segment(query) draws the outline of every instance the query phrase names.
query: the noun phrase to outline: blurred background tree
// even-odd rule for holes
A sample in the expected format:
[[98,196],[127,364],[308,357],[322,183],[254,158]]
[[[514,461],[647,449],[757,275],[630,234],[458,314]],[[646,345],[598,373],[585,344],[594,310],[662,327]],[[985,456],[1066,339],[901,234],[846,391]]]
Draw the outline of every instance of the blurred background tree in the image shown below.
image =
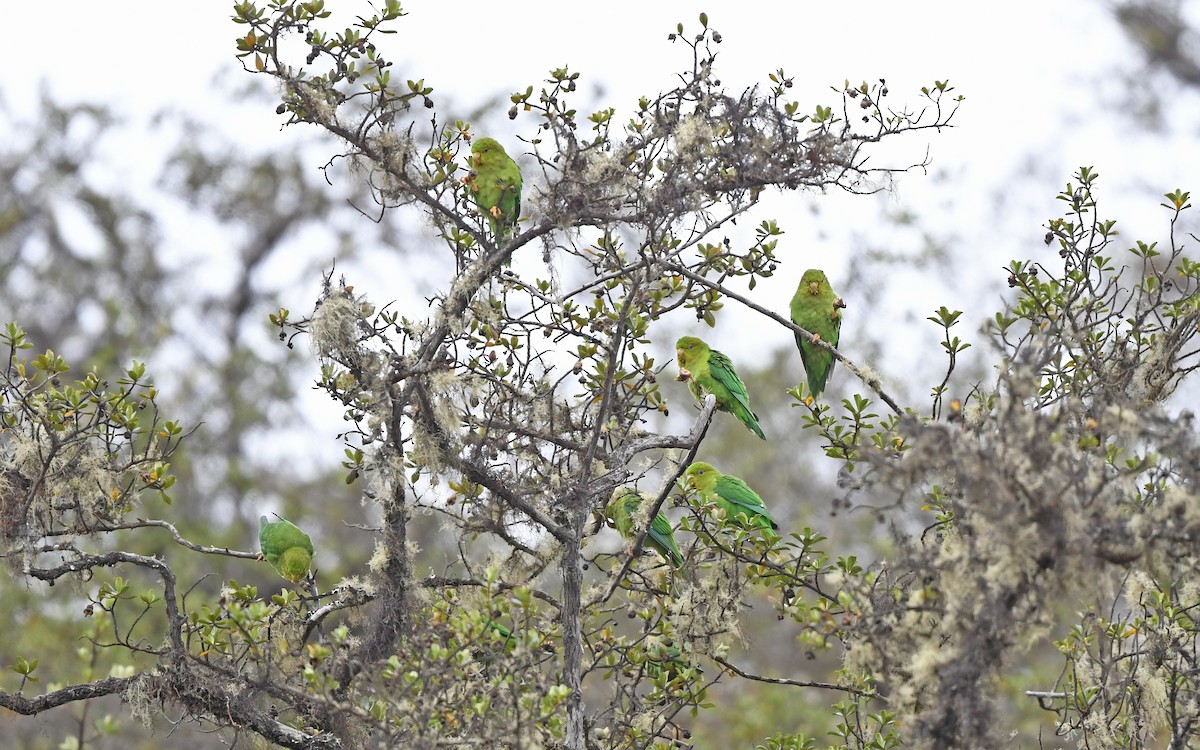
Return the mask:
[[[256,516],[267,506],[303,524],[321,543],[319,566],[329,580],[362,568],[369,553],[345,525],[377,523],[362,504],[360,489],[344,484],[339,453],[293,437],[308,430],[312,413],[337,414],[307,392],[316,373],[305,353],[272,345],[273,332],[263,323],[264,311],[296,306],[296,281],[305,278],[310,288],[334,257],[343,267],[365,252],[412,255],[428,243],[393,211],[378,224],[364,221],[357,208],[372,205],[364,187],[343,172],[329,184],[311,167],[325,161],[290,149],[249,158],[238,143],[221,143],[199,123],[163,116],[183,143],[161,167],[161,193],[153,198],[97,187],[88,176],[120,165],[96,164],[97,144],[120,123],[101,107],[44,103],[36,124],[8,122],[4,130],[25,135],[0,156],[5,185],[0,203],[0,317],[19,320],[39,347],[50,346],[78,365],[116,373],[135,358],[149,361],[172,414],[202,428],[191,434],[171,466],[178,477],[170,509],[152,504],[147,515],[170,515],[185,536],[211,545],[253,549]],[[877,528],[878,513],[846,512],[831,463],[817,460],[815,434],[795,428],[797,411],[782,392],[797,381],[795,350],[784,344],[760,372],[740,365],[772,442],[758,447],[718,430],[704,442],[707,459],[797,502],[781,504],[780,519],[791,530],[820,517],[831,548],[881,560],[894,552],[889,537]],[[872,320],[871,304],[895,267],[916,275],[963,262],[937,222],[893,211],[898,230],[926,234],[911,250],[854,247],[850,270],[839,290],[854,302],[843,337],[862,361],[890,362],[896,347]],[[801,699],[796,688],[741,681],[728,694],[712,689],[719,710],[701,713],[693,730],[713,745],[759,742],[774,731],[793,729],[819,735],[831,722],[821,702],[802,725],[788,726]],[[29,613],[24,642],[6,644],[0,662],[11,665],[21,653],[41,654],[44,674],[105,673],[105,651],[72,652],[53,646],[76,641],[83,605],[59,613],[45,608],[42,590],[6,580],[2,596],[15,612]],[[1188,29],[1182,3],[1130,3],[1113,7],[1114,15],[1146,51],[1150,66],[1186,82]],[[814,678],[829,672],[827,655],[814,664],[777,623],[767,600],[754,596],[755,607],[743,623],[750,644],[749,663],[759,671]],[[270,572],[219,556],[181,557],[165,532],[137,536],[138,551],[167,555],[182,581],[213,573],[198,591],[212,595],[226,577],[274,586]],[[456,557],[453,539],[432,515],[414,518],[418,571],[439,570]],[[181,259],[162,216],[184,216],[201,238],[224,246],[216,260]],[[20,721],[6,722],[28,747],[56,745],[64,730]],[[951,388],[960,395],[990,375],[975,350],[966,354]],[[1029,684],[1021,682],[1003,709],[1020,715],[1028,732],[1046,717],[1021,693]],[[940,374],[931,366],[924,384],[899,383],[907,403],[919,403]],[[861,389],[839,370],[829,401]],[[216,745],[218,739],[179,729],[180,746]],[[198,267],[216,262],[222,283],[210,285]],[[673,333],[654,337],[665,362]],[[1061,663],[1047,661],[1042,679],[1051,683]],[[123,709],[110,704],[83,717],[90,721],[102,710],[122,717]],[[684,409],[675,409],[669,426],[681,428]],[[1009,274],[996,272],[990,281],[998,291]],[[143,740],[147,746],[162,747],[162,732]],[[266,107],[275,103],[267,92],[258,91]],[[1130,87],[1142,97],[1147,86]]]

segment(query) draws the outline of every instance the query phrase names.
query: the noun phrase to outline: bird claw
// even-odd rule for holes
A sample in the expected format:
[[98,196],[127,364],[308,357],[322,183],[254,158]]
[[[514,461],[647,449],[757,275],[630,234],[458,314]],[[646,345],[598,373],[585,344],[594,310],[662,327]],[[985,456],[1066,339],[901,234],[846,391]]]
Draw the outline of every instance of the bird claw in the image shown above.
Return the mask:
[[675,380],[682,382],[692,379],[693,375],[690,371],[685,368],[681,367],[677,376]]

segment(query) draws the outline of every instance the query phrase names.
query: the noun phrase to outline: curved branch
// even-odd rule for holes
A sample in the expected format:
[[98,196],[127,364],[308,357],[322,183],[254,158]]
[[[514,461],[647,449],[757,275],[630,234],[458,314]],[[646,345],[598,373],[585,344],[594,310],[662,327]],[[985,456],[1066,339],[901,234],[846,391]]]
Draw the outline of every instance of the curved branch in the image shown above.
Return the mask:
[[859,696],[884,701],[885,699],[875,693],[833,683],[810,681],[800,681],[783,678],[768,677],[746,672],[721,657],[711,656],[713,660],[737,676],[750,680],[773,684],[802,687],[813,687],[847,692]]
[[198,544],[190,541],[182,536],[174,525],[169,522],[158,519],[147,519],[137,518],[135,522],[95,527],[94,531],[106,531],[128,530],[149,527],[156,527],[168,530],[176,543],[184,547],[200,553],[224,555],[237,558],[255,560],[259,560],[259,552],[245,552],[224,547],[216,547]]
[[27,568],[26,573],[38,579],[52,583],[60,577],[96,567],[110,567],[123,563],[127,563],[154,570],[163,581],[163,599],[169,623],[168,637],[173,651],[178,655],[182,655],[185,651],[181,633],[184,623],[176,597],[176,581],[173,571],[161,560],[157,558],[120,551],[115,551],[100,555],[93,555],[75,550],[71,550],[77,557],[54,568]]
[[334,589],[333,594],[345,593],[344,597],[340,595],[327,604],[320,607],[310,612],[306,618],[305,630],[302,642],[306,642],[312,631],[329,615],[335,612],[364,604],[374,600],[375,596],[360,588],[353,586],[347,586]]
[[[518,585],[499,581],[488,583],[476,579],[460,578],[452,578],[437,576],[430,576],[418,582],[420,586],[427,588],[450,587],[482,587],[486,585],[496,586],[502,590],[509,591],[519,587]],[[538,589],[527,588],[532,596],[549,604],[557,609],[561,609],[561,604],[552,596]]]
[[30,699],[23,695],[0,692],[0,707],[10,710],[22,715],[32,716],[68,703],[109,695],[124,693],[139,677],[110,677],[84,684],[70,686]]
[[173,670],[162,674],[142,674],[130,677],[109,677],[85,684],[69,686],[31,699],[22,695],[0,692],[0,707],[24,715],[31,716],[69,703],[111,695],[122,695],[139,683],[149,695],[181,705],[192,714],[225,717],[236,726],[246,726],[274,744],[299,750],[336,750],[343,745],[332,735],[311,735],[281,723],[255,704],[256,699],[253,691],[232,692],[206,681],[200,682],[190,672]]

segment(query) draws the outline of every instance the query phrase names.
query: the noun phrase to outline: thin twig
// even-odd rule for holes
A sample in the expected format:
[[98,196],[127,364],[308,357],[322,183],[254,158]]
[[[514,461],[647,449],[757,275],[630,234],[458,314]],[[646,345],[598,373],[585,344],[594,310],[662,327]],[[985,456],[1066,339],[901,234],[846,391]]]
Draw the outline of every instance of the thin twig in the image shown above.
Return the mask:
[[800,681],[783,678],[768,677],[746,672],[720,657],[712,656],[713,660],[724,667],[737,676],[750,680],[773,684],[801,687],[813,687],[847,692],[862,697],[869,697],[877,700],[886,701],[876,693],[869,692],[839,684],[813,681]]
[[166,563],[154,557],[119,551],[112,551],[99,556],[75,551],[76,557],[53,568],[27,568],[26,573],[38,579],[52,583],[62,576],[77,573],[97,567],[111,567],[122,563],[126,563],[150,569],[156,572],[163,581],[163,600],[169,623],[168,637],[173,651],[181,657],[185,651],[181,635],[184,619],[179,610],[179,604],[176,598],[176,579],[174,573]]
[[223,555],[237,558],[258,560],[258,553],[233,550],[228,547],[216,547],[198,544],[185,539],[172,523],[158,519],[147,519],[137,518],[135,522],[120,524],[109,525],[97,528],[96,531],[106,531],[127,530],[148,527],[155,527],[167,529],[171,534],[175,542],[186,548],[202,553]]

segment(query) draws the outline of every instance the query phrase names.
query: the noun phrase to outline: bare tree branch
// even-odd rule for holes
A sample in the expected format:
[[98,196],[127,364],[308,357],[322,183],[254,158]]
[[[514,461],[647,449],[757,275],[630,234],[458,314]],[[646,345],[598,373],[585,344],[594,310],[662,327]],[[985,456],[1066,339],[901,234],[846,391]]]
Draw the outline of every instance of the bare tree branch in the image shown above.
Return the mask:
[[65,687],[31,699],[19,694],[0,692],[0,706],[23,715],[32,716],[68,703],[114,694],[121,694],[142,677],[109,677],[90,683]]
[[713,660],[737,676],[754,681],[772,684],[802,687],[814,687],[823,689],[843,691],[863,697],[869,697],[879,700],[884,700],[875,693],[871,693],[839,684],[816,681],[799,681],[786,678],[776,678],[763,676],[747,672],[718,656],[711,656]]

